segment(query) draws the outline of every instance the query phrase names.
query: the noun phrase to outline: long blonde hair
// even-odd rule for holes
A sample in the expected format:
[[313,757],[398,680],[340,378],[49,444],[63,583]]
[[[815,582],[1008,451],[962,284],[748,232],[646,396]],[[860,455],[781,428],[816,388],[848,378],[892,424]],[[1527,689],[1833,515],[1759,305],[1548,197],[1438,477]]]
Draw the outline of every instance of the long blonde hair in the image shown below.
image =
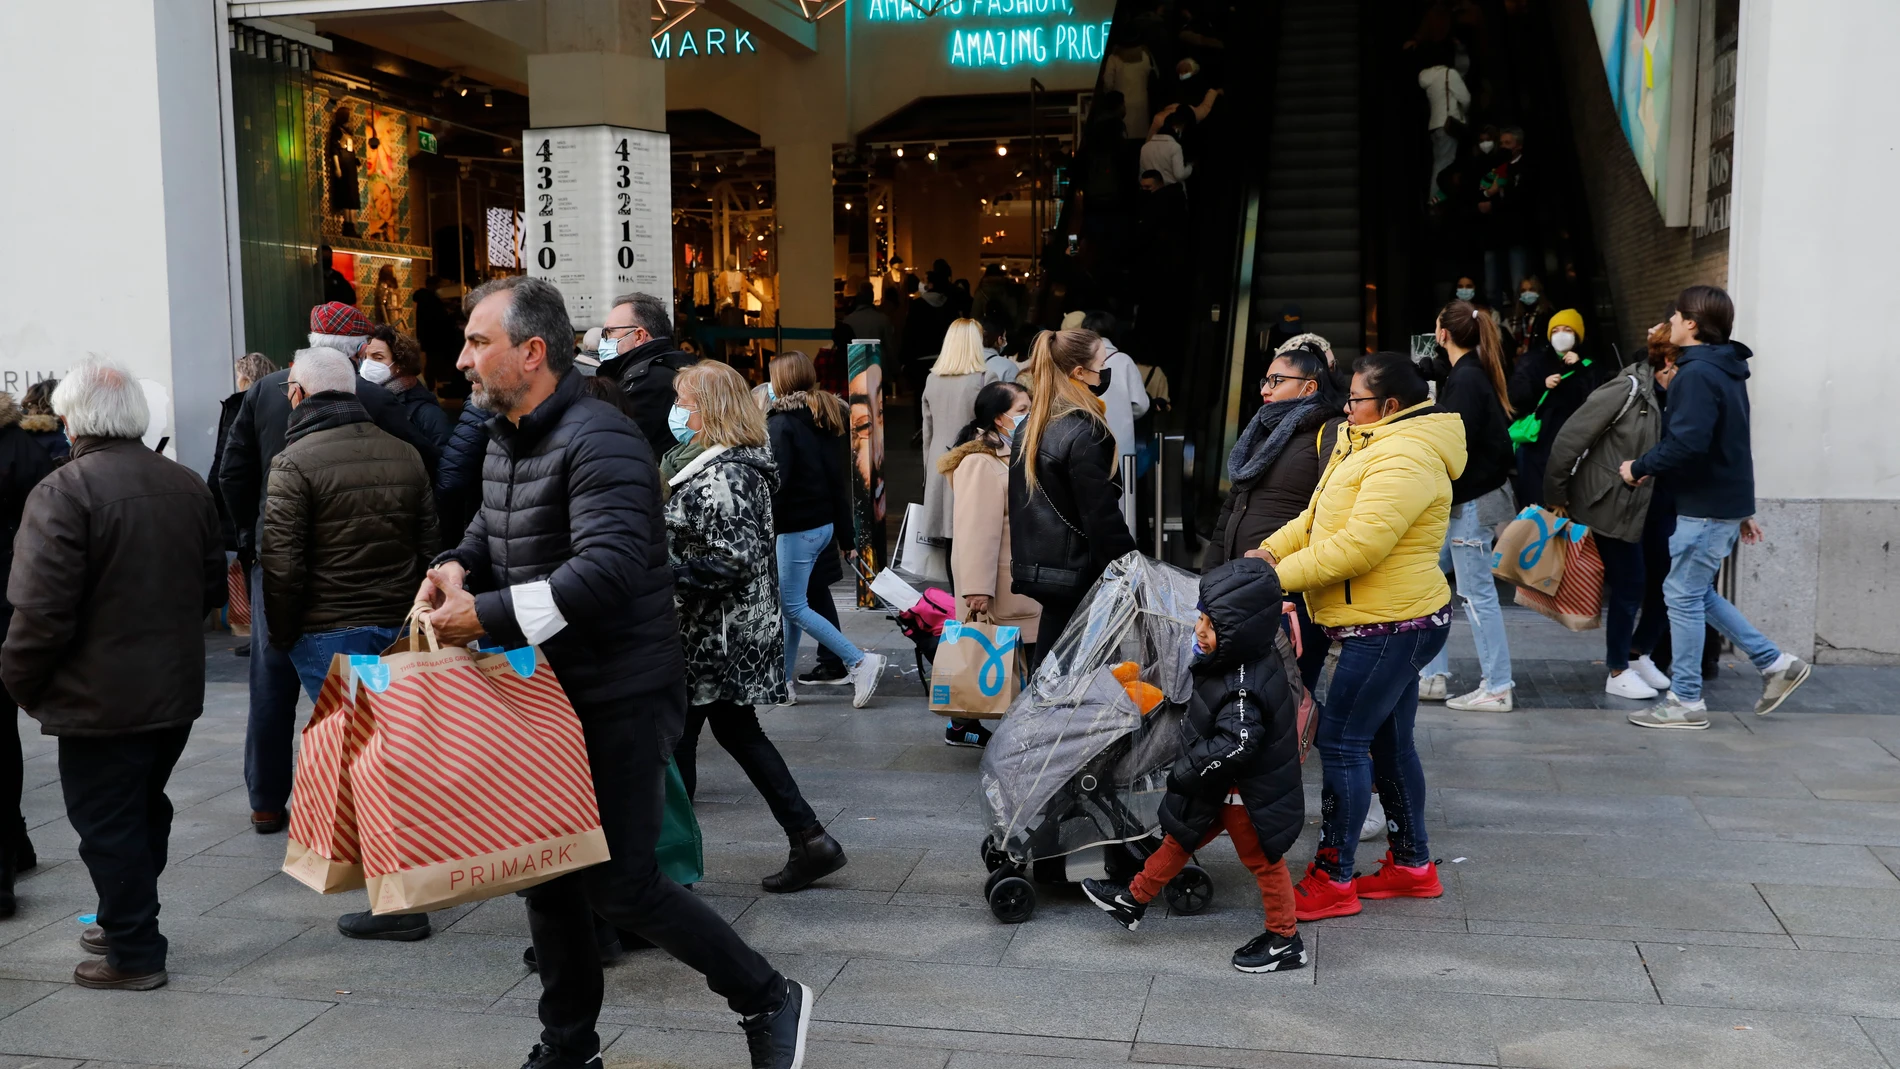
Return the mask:
[[802,393],[818,428],[823,432],[834,436],[844,434],[848,429],[848,413],[842,400],[835,395],[818,388],[815,362],[803,351],[791,350],[780,354],[772,359],[769,366],[769,381],[773,391],[780,400]]
[[961,318],[954,321],[947,330],[940,353],[933,366],[934,372],[941,376],[958,376],[980,373],[985,370],[985,357],[983,351],[983,332],[980,324],[975,319]]
[[1033,491],[1037,485],[1036,462],[1040,439],[1049,424],[1073,412],[1080,412],[1099,424],[1103,433],[1110,433],[1104,416],[1105,404],[1068,373],[1078,367],[1086,367],[1101,339],[1095,332],[1081,329],[1041,332],[1034,341],[1030,364],[1032,403],[1024,428],[1022,459],[1027,485]]
[[697,436],[703,446],[764,446],[768,441],[764,415],[752,400],[747,382],[738,372],[721,361],[708,359],[681,369],[674,379],[675,392],[687,390],[694,394],[702,424]]

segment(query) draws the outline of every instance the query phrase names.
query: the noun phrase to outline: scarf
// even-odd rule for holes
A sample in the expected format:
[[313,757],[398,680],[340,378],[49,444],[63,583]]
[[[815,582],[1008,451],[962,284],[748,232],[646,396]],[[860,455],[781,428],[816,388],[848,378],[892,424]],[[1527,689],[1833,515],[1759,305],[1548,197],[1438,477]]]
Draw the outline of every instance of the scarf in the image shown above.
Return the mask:
[[663,455],[659,467],[662,478],[662,501],[670,498],[672,490],[670,481],[683,469],[705,452],[707,447],[700,443],[696,434],[693,439],[677,444]]
[[1228,461],[1230,479],[1235,483],[1254,480],[1280,456],[1309,414],[1318,410],[1319,402],[1316,395],[1291,401],[1269,403],[1262,406],[1239,435]]

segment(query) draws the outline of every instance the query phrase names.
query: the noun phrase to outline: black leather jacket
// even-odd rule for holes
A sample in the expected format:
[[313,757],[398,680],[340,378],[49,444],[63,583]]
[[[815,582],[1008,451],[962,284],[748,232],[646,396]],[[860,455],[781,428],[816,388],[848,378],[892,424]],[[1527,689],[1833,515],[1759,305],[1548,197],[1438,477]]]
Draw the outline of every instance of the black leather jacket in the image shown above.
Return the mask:
[[1121,512],[1121,489],[1115,443],[1105,424],[1073,411],[1049,423],[1038,444],[1036,489],[1030,491],[1021,461],[1023,430],[1018,428],[1012,452],[1009,501],[1013,590],[1026,596],[1068,600],[1080,598],[1110,562],[1137,548]]

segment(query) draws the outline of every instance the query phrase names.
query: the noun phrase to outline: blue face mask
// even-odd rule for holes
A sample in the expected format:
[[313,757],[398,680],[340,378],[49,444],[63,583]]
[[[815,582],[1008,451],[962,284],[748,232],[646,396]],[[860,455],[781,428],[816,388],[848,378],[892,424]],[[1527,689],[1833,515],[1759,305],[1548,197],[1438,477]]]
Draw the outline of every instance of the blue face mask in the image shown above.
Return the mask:
[[1522,303],[1528,306],[1533,306],[1537,304],[1541,296],[1540,292],[1532,290],[1533,291],[1526,291],[1520,294],[1520,299]]
[[603,363],[616,359],[618,355],[618,340],[603,336],[598,343],[596,354],[598,359]]
[[689,442],[696,432],[687,425],[692,415],[691,411],[675,403],[671,408],[668,417],[668,426],[676,441],[683,443]]
[[767,386],[767,393],[768,401],[775,404],[778,398],[774,388],[768,381]]
[[1470,287],[1460,287],[1455,290],[1455,295],[1459,300],[1470,301],[1475,295],[1475,289]]
[[1012,422],[1012,430],[1019,429],[1028,416],[1027,412],[1015,413],[1011,414]]

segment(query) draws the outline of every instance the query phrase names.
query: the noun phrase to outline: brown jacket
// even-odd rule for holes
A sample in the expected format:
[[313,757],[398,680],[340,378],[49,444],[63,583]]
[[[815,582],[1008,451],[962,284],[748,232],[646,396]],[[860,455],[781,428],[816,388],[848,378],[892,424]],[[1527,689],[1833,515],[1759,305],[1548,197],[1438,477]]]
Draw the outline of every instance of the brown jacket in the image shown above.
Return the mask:
[[979,438],[955,447],[938,459],[938,469],[947,479],[954,494],[952,554],[952,570],[960,618],[967,615],[964,598],[971,595],[988,595],[993,599],[989,617],[994,624],[1020,627],[1022,643],[1036,642],[1041,606],[1036,600],[1013,592],[1011,581],[1011,555],[1008,517],[1009,475],[1005,452],[1000,456]]
[[15,700],[51,735],[98,736],[138,733],[189,724],[202,713],[205,677],[204,616],[226,601],[225,559],[217,512],[209,489],[199,475],[132,439],[78,438],[70,462],[45,477],[28,495],[7,588],[14,610],[0,659],[0,677]]
[[271,462],[259,547],[266,618],[272,645],[287,649],[302,635],[355,627],[397,627],[404,619],[428,564],[438,548],[438,523],[426,469],[415,448],[379,429],[356,398],[335,392],[311,395],[294,412],[287,428],[287,445]]

